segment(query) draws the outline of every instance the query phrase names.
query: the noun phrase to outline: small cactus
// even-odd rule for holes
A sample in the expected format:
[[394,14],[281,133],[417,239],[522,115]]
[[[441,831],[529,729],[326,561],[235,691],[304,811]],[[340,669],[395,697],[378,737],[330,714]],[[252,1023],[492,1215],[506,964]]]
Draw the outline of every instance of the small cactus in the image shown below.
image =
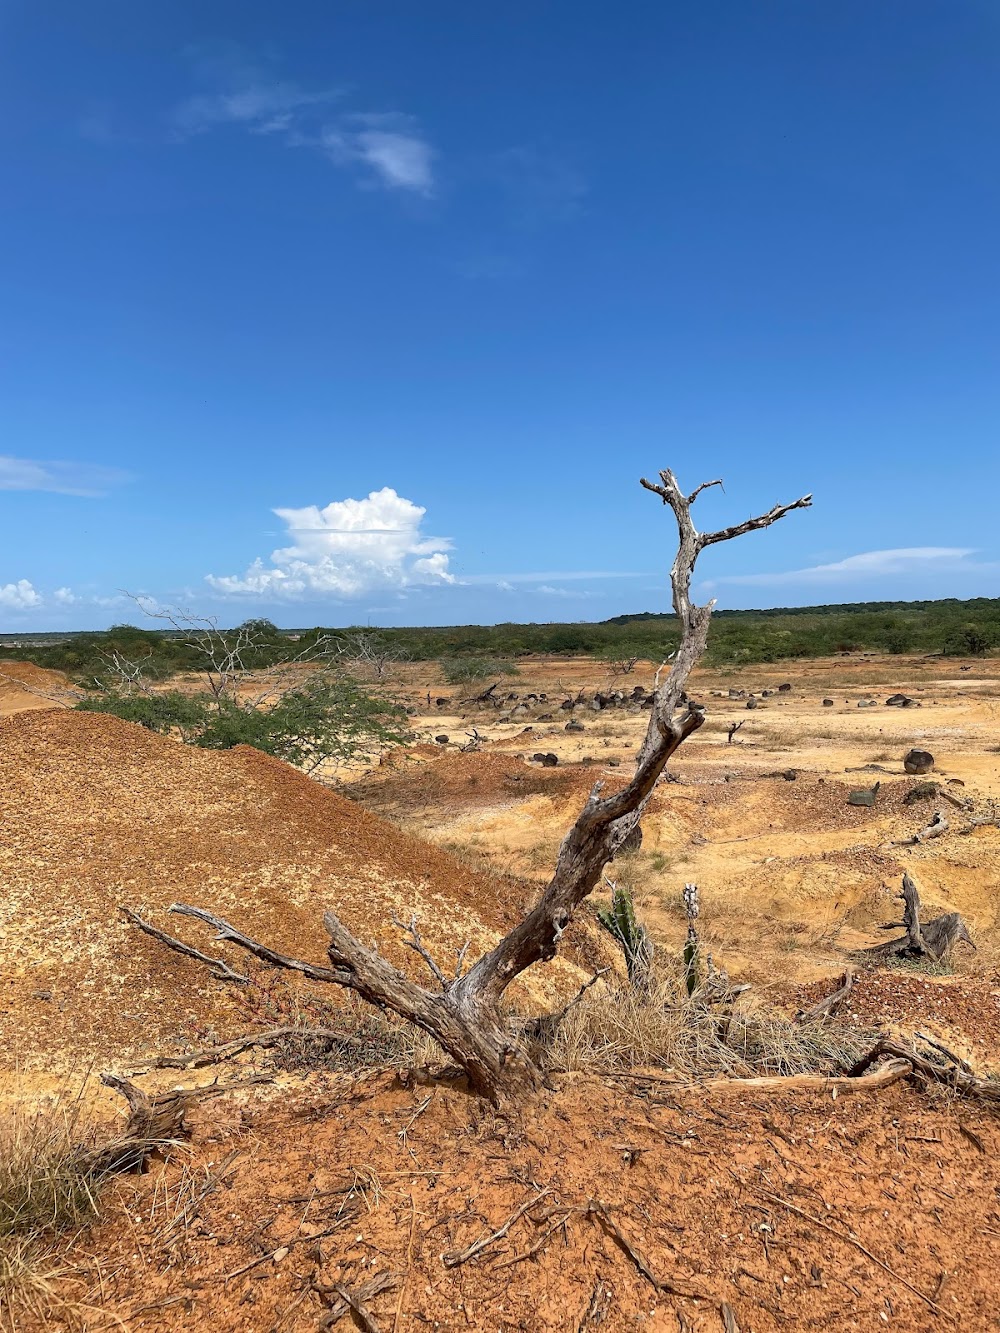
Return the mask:
[[653,941],[646,927],[637,920],[631,889],[607,880],[612,894],[610,908],[598,909],[597,916],[599,921],[617,941],[624,955],[630,985],[639,990],[648,990],[651,983],[651,971],[653,951]]

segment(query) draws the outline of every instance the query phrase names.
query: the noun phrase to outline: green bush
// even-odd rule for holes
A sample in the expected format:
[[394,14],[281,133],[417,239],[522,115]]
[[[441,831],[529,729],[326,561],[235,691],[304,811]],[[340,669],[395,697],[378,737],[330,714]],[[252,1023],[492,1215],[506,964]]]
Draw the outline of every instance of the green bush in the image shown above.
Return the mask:
[[442,660],[441,667],[446,680],[450,684],[458,684],[479,681],[492,677],[513,676],[519,674],[519,668],[511,661],[497,660],[485,658],[470,657]]
[[246,744],[309,771],[327,760],[346,761],[361,750],[404,741],[408,735],[402,707],[368,692],[351,679],[342,676],[331,679],[321,672],[312,680],[279,696],[275,701],[255,707],[229,696],[215,697],[206,693],[187,695],[179,693],[121,695],[109,691],[76,705],[80,710],[110,714],[163,734],[176,731],[184,742],[208,749],[227,749]]

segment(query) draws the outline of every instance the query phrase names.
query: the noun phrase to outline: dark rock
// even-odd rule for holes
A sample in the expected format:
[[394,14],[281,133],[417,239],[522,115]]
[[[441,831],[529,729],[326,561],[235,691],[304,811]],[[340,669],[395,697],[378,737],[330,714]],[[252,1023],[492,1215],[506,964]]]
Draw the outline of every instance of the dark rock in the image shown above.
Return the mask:
[[830,707],[834,706],[834,701],[829,698],[824,698],[822,702],[824,707]]
[[938,784],[933,782],[922,782],[917,784],[907,792],[903,799],[904,805],[909,805],[923,799],[929,799],[937,795],[938,791]]
[[567,699],[561,702],[560,707],[563,710],[573,710],[575,700]]
[[857,790],[851,792],[848,797],[848,804],[853,806],[874,807],[880,784],[876,783],[873,788]]
[[904,708],[918,706],[917,701],[906,695],[901,693],[897,693],[886,699],[885,706],[898,707]]
[[791,691],[792,687],[791,683],[785,683],[779,685],[779,692],[786,693]]
[[922,775],[932,770],[934,766],[934,757],[930,752],[913,747],[904,757],[903,764],[906,772],[915,775]]
[[450,698],[439,697],[435,699],[435,703],[436,707],[441,708],[445,707],[450,701]]
[[449,743],[449,736],[445,734],[440,734],[435,737],[435,742],[442,745],[445,745]]
[[752,694],[747,700],[745,705],[747,709],[756,709],[758,706],[758,699]]
[[568,732],[581,732],[585,731],[584,725],[580,722],[572,720],[565,724],[564,730]]
[[792,767],[782,772],[783,779],[790,782],[796,780],[798,776],[798,771]]
[[532,757],[538,763],[546,767],[553,767],[558,765],[558,757],[553,753],[548,753],[536,752]]

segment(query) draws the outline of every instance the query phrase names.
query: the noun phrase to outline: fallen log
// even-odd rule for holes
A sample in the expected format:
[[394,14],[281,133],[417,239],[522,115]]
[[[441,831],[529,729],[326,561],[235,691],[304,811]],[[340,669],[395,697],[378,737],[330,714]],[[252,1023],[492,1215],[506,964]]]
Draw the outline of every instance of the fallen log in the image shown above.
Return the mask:
[[910,1075],[914,1071],[909,1055],[904,1055],[882,1066],[870,1074],[866,1073],[829,1076],[806,1074],[741,1078],[735,1077],[723,1077],[701,1081],[691,1086],[701,1091],[813,1091],[828,1092],[835,1095],[878,1091]]
[[965,1096],[993,1104],[1000,1104],[1000,1083],[977,1076],[959,1063],[941,1064],[889,1038],[881,1038],[872,1049],[849,1072],[848,1078],[868,1077],[867,1071],[885,1056],[891,1062],[884,1069],[906,1060],[911,1067],[911,1077],[944,1085]]

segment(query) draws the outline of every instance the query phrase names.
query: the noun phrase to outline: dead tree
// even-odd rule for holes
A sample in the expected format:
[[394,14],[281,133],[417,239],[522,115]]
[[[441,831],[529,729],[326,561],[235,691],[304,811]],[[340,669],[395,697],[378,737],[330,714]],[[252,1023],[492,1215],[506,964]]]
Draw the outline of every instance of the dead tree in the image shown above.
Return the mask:
[[892,956],[915,958],[927,957],[937,962],[959,942],[964,942],[975,948],[962,917],[957,913],[944,914],[922,925],[920,919],[921,904],[916,884],[908,873],[904,873],[900,897],[904,904],[903,918],[901,922],[886,923],[882,929],[904,929],[906,934],[886,944],[875,946],[864,953],[869,959],[886,958]]
[[679,541],[671,572],[672,600],[682,638],[664,679],[665,663],[657,675],[649,724],[630,780],[621,790],[605,795],[597,782],[560,847],[552,879],[523,919],[492,949],[463,974],[461,958],[452,975],[445,974],[425,947],[414,921],[405,930],[406,943],[420,955],[436,982],[433,991],[415,983],[374,951],[363,946],[334,913],[325,914],[329,967],[320,967],[279,954],[201,908],[177,904],[171,909],[215,927],[217,940],[233,943],[272,966],[293,969],[315,980],[343,985],[378,1007],[391,1010],[430,1034],[467,1073],[472,1090],[498,1105],[520,1099],[543,1086],[544,1068],[502,1011],[506,989],[530,966],[553,959],[577,908],[596,886],[606,865],[637,826],[668,761],[684,740],[704,724],[704,708],[687,697],[687,679],[704,652],[714,602],[700,607],[691,601],[691,582],[698,556],[708,547],[772,525],[793,510],[810,507],[810,495],[718,531],[701,534],[692,523],[691,507],[702,491],[722,482],[707,482],[685,495],[671,470],[663,470],[657,483],[642,479],[641,484],[674,512]]
[[727,743],[731,744],[736,733],[741,729],[745,722],[745,720],[730,722],[727,727]]

